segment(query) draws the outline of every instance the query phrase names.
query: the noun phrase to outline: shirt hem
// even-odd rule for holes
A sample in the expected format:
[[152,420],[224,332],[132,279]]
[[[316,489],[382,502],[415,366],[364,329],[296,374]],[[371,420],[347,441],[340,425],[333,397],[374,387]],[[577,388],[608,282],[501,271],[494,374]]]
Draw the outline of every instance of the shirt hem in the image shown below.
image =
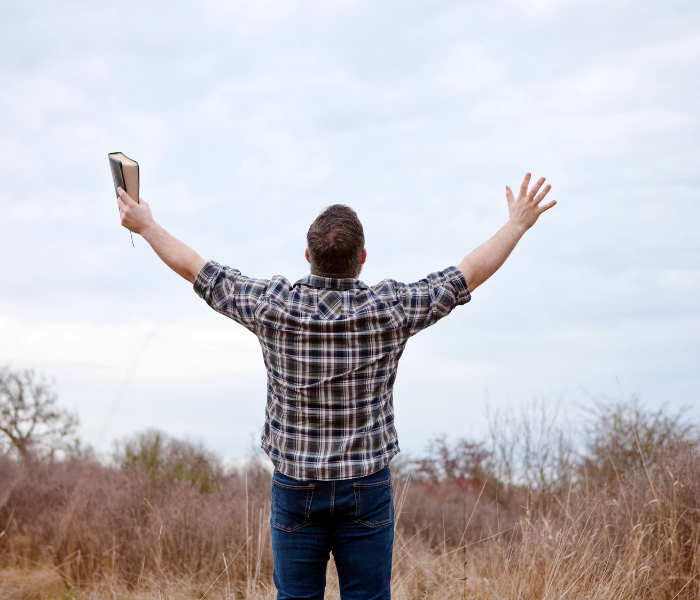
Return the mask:
[[[275,470],[286,476],[299,481],[338,481],[355,479],[371,475],[383,469],[388,466],[390,461],[401,451],[397,442],[394,448],[384,455],[376,462],[373,461],[366,469],[357,469],[351,468],[353,472],[349,475],[345,477],[326,477],[310,476],[313,472],[325,469],[326,467],[321,466],[310,469],[306,467],[300,467],[292,462],[281,460],[270,453],[274,449],[268,446],[263,442],[260,446],[270,459]],[[294,473],[295,471],[302,471],[302,473]],[[303,477],[298,477],[299,474],[305,475]]]

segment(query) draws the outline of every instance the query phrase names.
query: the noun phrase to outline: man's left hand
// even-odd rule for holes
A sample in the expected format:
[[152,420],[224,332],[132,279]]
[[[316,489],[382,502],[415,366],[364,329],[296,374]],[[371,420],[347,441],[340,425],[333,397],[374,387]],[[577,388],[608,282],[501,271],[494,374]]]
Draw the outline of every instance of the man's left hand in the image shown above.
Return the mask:
[[123,188],[119,187],[117,191],[119,195],[117,200],[121,219],[121,225],[133,232],[143,235],[143,232],[155,223],[149,206],[142,198],[138,203],[129,196]]

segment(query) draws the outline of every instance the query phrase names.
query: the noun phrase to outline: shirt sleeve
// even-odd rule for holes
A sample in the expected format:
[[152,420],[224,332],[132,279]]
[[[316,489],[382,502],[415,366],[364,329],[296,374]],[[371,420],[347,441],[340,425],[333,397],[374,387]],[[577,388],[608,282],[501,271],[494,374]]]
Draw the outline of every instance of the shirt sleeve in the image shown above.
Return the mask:
[[426,278],[414,283],[407,284],[397,283],[399,297],[403,305],[410,336],[430,326],[449,314],[456,306],[466,304],[471,298],[464,276],[456,267],[452,266],[444,270],[429,274]]
[[210,307],[254,332],[255,328],[255,310],[259,300],[269,285],[269,280],[248,278],[235,269],[221,265],[214,261],[209,261],[200,269],[193,286],[195,291]]

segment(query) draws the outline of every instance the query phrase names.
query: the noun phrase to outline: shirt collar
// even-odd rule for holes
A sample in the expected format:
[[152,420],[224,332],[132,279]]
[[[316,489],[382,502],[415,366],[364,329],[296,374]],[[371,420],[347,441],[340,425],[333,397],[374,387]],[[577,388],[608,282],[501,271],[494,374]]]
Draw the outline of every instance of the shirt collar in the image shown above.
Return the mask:
[[361,289],[369,287],[367,285],[358,279],[348,278],[330,278],[310,274],[305,277],[297,281],[293,286],[303,285],[315,288],[338,290]]

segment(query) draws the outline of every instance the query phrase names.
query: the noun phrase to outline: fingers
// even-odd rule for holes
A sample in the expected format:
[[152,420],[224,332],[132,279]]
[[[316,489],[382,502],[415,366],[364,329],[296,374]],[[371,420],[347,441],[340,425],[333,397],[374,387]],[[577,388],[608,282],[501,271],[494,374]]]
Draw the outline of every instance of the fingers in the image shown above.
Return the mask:
[[539,204],[544,198],[551,189],[551,185],[546,185],[543,189],[541,193],[535,197],[535,204]]
[[126,192],[123,188],[119,187],[118,186],[117,190],[119,197],[124,203],[126,205],[132,204],[136,204],[136,203]]
[[546,204],[539,207],[539,210],[540,214],[548,210],[557,204],[557,200],[552,200]]
[[531,178],[531,173],[527,172],[521,185],[517,200],[516,200],[510,187],[506,185],[506,195],[509,206],[513,211],[511,204],[515,203],[516,207],[520,206],[520,210],[524,210],[528,212],[534,209],[536,216],[550,209],[558,203],[554,199],[541,207],[540,204],[551,190],[552,185],[543,186],[547,178],[541,176],[528,192],[528,189]]
[[132,198],[128,195],[124,189],[118,186],[117,190],[118,194],[117,201],[120,217],[121,223],[125,228],[130,229],[126,224],[125,221],[128,212],[131,207],[136,205]]
[[545,177],[541,177],[535,184],[530,191],[528,195],[528,200],[533,200],[545,181]]
[[523,196],[527,196],[529,183],[531,177],[531,173],[527,172],[525,176],[521,185],[520,191],[520,195]]

